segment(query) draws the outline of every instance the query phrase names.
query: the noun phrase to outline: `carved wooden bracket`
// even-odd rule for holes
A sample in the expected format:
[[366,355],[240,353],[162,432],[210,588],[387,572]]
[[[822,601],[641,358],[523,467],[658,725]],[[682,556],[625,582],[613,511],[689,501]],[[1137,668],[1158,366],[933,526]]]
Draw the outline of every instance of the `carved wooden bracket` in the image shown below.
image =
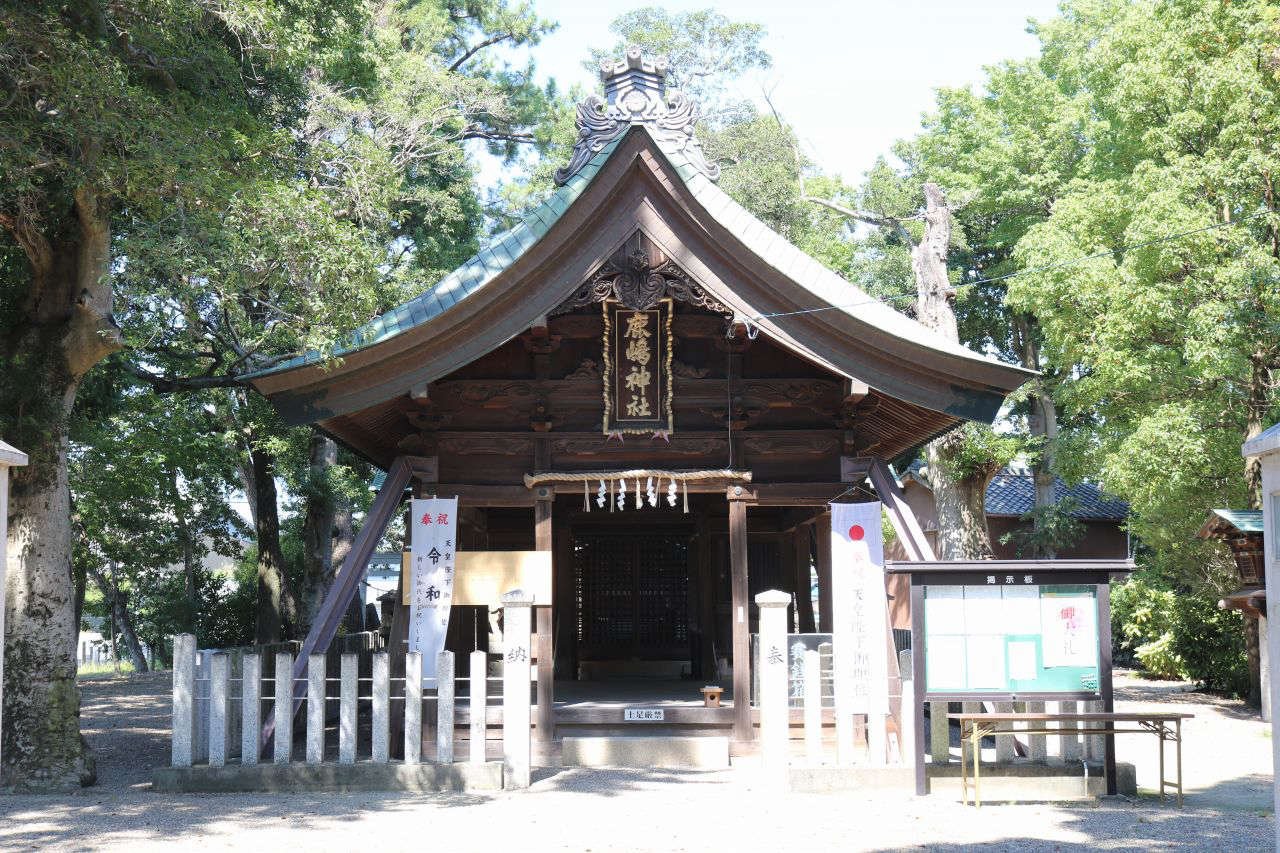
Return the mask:
[[638,231],[569,297],[550,313],[554,315],[607,300],[615,300],[631,310],[645,310],[668,298],[728,316],[733,312],[712,297],[642,233]]

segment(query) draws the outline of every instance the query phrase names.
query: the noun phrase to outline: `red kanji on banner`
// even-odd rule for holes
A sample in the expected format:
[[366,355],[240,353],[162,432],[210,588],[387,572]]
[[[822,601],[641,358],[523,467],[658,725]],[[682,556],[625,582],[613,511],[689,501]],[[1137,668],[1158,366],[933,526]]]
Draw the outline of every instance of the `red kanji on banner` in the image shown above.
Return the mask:
[[436,519],[436,523],[440,525],[448,524],[448,516],[445,512],[437,515]]
[[422,517],[421,522],[424,525],[430,525],[432,522],[432,518],[429,512]]

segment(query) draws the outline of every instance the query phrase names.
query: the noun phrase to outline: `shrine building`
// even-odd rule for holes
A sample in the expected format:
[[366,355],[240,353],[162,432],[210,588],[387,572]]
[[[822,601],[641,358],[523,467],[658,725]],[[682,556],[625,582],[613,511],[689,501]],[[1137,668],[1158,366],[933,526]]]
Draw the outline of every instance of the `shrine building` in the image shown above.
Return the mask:
[[[334,362],[308,353],[250,378],[291,425],[312,424],[386,472],[393,508],[404,494],[459,498],[458,552],[549,552],[549,592],[535,599],[536,745],[603,723],[608,701],[667,701],[670,728],[730,735],[739,750],[755,737],[749,694],[756,593],[771,588],[793,593],[789,629],[798,633],[830,629],[830,525],[822,521],[833,499],[881,499],[910,557],[933,558],[885,465],[969,420],[988,423],[1030,372],[986,357],[930,331],[829,270],[773,231],[725,193],[694,132],[696,106],[665,87],[666,61],[648,62],[633,48],[624,60],[602,67],[605,97],[590,96],[579,106],[577,143],[550,196],[455,271],[356,332]],[[460,659],[492,642],[491,604],[454,605],[445,645]],[[699,688],[723,685],[722,706],[704,709]],[[406,617],[396,613],[391,641],[404,643]],[[365,523],[384,525],[390,516],[378,509]],[[818,579],[817,608],[811,595],[811,569]]]

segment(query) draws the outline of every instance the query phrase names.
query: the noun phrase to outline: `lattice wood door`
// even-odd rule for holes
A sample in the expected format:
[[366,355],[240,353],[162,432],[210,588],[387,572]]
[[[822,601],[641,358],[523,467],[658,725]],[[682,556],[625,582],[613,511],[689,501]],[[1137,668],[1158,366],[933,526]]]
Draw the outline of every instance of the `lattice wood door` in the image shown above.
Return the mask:
[[687,536],[620,534],[589,534],[574,537],[574,570],[577,640],[581,660],[671,659],[682,660],[689,658],[688,600],[689,588],[689,541]]

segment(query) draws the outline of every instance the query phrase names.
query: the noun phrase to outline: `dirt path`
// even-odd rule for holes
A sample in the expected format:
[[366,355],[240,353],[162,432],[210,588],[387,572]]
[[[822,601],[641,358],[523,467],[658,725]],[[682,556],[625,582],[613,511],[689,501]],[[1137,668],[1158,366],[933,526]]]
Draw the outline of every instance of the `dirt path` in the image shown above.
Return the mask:
[[[802,795],[777,792],[748,767],[719,772],[544,770],[530,792],[483,795],[156,795],[149,791],[150,768],[168,760],[169,682],[162,674],[84,684],[83,727],[99,758],[99,785],[70,795],[0,797],[0,845],[1,849],[126,850],[133,853],[178,843],[212,849],[399,849],[494,850],[508,844],[527,850],[944,850],[1072,851],[1081,850],[1270,850],[1275,829],[1270,814],[1267,727],[1240,706],[1173,685],[1118,678],[1119,707],[1187,707],[1198,716],[1188,730],[1186,773],[1191,793],[1183,811],[1146,796],[1094,805],[995,805],[979,811],[940,799],[881,795]],[[1141,786],[1154,783],[1154,749],[1132,735],[1133,746],[1119,746],[1121,759],[1137,762]]]

